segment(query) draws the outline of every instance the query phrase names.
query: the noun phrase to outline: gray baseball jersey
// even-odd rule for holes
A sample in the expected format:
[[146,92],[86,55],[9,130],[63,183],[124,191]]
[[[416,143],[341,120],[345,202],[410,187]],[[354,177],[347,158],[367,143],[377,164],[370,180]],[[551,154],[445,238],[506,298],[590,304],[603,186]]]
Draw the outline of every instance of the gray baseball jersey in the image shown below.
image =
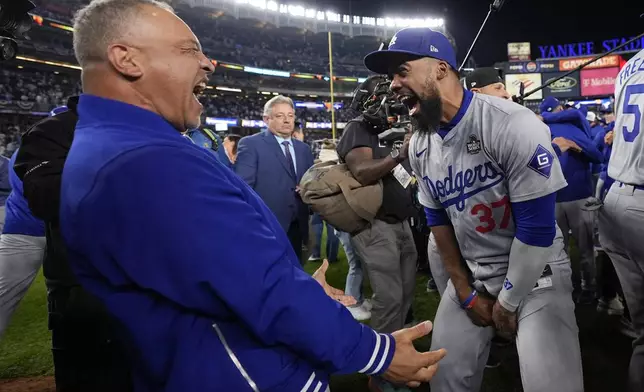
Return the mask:
[[[412,168],[419,178],[420,204],[432,209],[445,209],[453,226],[460,250],[475,280],[475,287],[483,284],[490,294],[498,295],[508,268],[509,254],[515,234],[515,226],[510,203],[523,202],[553,193],[567,186],[559,162],[552,147],[548,129],[531,111],[515,103],[491,96],[467,93],[461,110],[453,122],[458,122],[443,138],[439,133],[415,133],[411,139],[409,154]],[[550,263],[567,259],[561,241],[553,242]],[[561,232],[557,227],[557,236],[561,239]]]
[[615,112],[616,116],[612,151],[608,167],[608,175],[618,181],[633,185],[644,185],[644,135],[639,134],[644,130],[644,120],[642,116],[644,112],[644,49],[627,62],[618,75],[615,86]]

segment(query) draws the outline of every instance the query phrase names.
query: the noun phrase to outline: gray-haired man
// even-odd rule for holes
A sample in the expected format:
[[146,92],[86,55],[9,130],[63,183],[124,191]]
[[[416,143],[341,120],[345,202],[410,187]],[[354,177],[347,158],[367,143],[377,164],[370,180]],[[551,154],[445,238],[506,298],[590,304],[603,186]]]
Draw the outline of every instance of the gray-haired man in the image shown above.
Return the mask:
[[292,99],[282,96],[275,96],[264,105],[264,121],[267,126],[266,130],[257,134],[243,138],[239,143],[235,172],[249,185],[255,190],[275,215],[288,237],[298,257],[302,260],[302,245],[308,237],[308,208],[301,200],[297,191],[297,186],[303,175],[313,164],[313,156],[310,149],[306,144],[292,136],[295,124],[295,109]]

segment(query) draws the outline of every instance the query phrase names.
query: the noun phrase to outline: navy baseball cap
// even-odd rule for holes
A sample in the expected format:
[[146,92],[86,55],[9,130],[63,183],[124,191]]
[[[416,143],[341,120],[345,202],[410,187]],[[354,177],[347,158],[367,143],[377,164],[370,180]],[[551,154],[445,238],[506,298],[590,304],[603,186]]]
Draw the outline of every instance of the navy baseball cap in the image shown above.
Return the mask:
[[561,105],[561,103],[555,98],[551,96],[546,98],[545,98],[540,105],[540,112],[543,113],[548,112],[552,112],[556,107]]
[[388,49],[376,51],[369,54],[365,57],[364,62],[367,69],[378,74],[388,74],[391,68],[399,65],[407,61],[415,60],[426,57],[433,58],[447,62],[454,70],[458,69],[455,52],[448,38],[444,34],[427,28],[413,27],[411,28],[405,28],[397,32],[391,40]]
[[487,67],[483,68],[478,68],[465,77],[465,81],[466,87],[469,91],[473,88],[482,88],[489,85],[497,83],[503,83],[499,72],[500,71],[493,67]]

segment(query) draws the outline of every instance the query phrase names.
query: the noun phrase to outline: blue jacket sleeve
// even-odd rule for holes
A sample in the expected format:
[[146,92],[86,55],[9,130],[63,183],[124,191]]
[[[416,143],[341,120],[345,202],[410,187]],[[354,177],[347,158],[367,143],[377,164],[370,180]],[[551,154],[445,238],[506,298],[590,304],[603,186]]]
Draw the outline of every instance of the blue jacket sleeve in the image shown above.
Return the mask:
[[243,179],[251,188],[255,188],[257,172],[258,160],[257,151],[255,147],[251,145],[248,138],[242,138],[238,144],[238,153],[234,168],[235,173]]
[[[256,195],[219,163],[206,156],[194,153],[194,147],[185,148],[150,146],[126,153],[103,170],[102,189],[90,203],[103,206],[94,221],[109,222],[111,228],[104,232],[113,246],[114,259],[136,285],[168,299],[183,308],[215,318],[221,314],[222,303],[261,341],[268,345],[282,345],[330,373],[381,373],[389,366],[396,344],[390,335],[380,334],[355,321],[344,307],[326,295],[320,284],[296,266],[292,259],[294,254],[284,233],[275,231],[279,225]],[[136,214],[124,214],[123,211],[136,211]],[[159,224],[159,217],[163,217],[163,224]]]
[[573,141],[582,149],[582,153],[593,163],[602,163],[603,159],[603,155],[598,149],[595,143],[587,136],[580,132],[578,133],[580,134],[572,133],[567,136],[572,141]]
[[590,126],[588,122],[584,117],[579,110],[572,109],[556,113],[550,113],[546,112],[541,114],[546,124],[561,123],[569,123],[574,125],[584,132],[589,138],[592,138]]

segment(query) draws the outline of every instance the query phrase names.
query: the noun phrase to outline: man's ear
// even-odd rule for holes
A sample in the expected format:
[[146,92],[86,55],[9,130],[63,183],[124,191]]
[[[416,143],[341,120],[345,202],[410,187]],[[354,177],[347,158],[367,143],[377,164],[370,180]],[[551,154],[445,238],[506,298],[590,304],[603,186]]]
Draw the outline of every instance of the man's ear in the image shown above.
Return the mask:
[[439,61],[436,66],[436,79],[440,81],[440,80],[445,79],[448,75],[450,71],[449,65],[445,62],[441,61]]
[[108,47],[108,60],[113,67],[121,74],[128,79],[137,79],[143,76],[143,70],[138,56],[139,52],[135,49],[121,44],[114,44]]
[[481,90],[478,88],[473,88],[471,89],[470,90],[470,91],[476,93],[480,93]]

